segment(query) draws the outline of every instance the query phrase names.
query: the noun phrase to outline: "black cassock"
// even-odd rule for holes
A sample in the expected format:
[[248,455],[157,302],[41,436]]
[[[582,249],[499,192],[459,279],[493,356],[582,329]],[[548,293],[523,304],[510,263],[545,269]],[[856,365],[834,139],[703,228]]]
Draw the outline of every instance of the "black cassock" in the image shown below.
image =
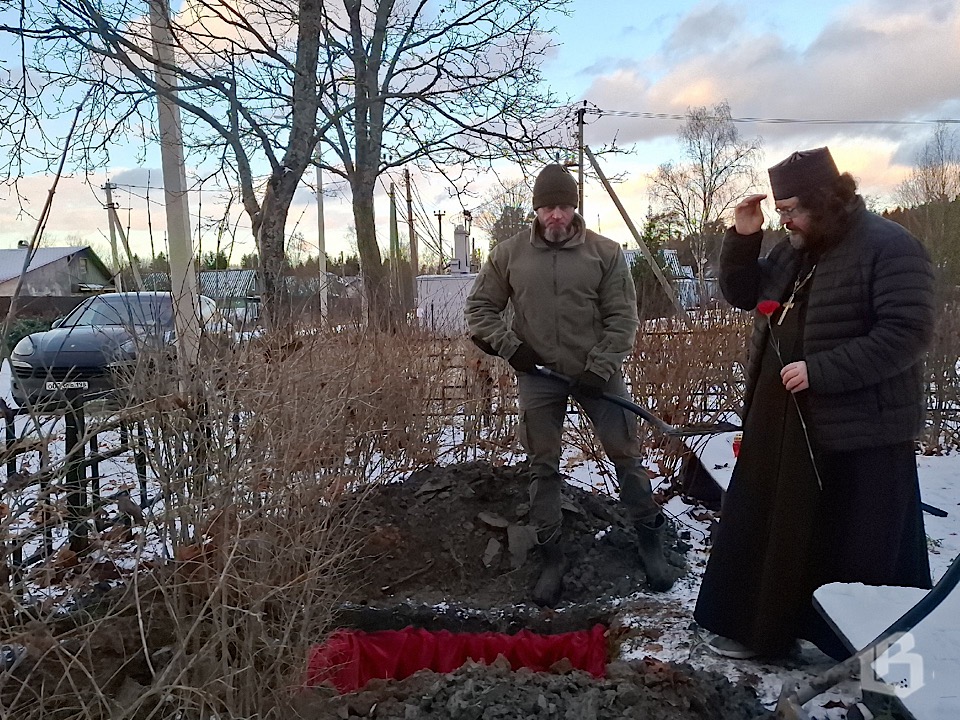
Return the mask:
[[[814,463],[801,419],[810,417],[805,411],[806,392],[791,395],[783,386],[779,373],[783,365],[802,358],[802,332],[809,283],[796,294],[794,306],[780,318],[782,310],[762,322],[771,322],[770,341],[766,344],[756,388],[744,426],[741,450],[722,507],[721,518],[695,608],[695,620],[705,629],[741,642],[762,654],[779,655],[788,652],[797,638],[807,638],[836,658],[849,653],[812,606],[812,593],[817,587],[832,582],[861,582],[874,585],[931,586],[913,442],[841,453],[813,449]],[[817,472],[824,488],[818,487]]]

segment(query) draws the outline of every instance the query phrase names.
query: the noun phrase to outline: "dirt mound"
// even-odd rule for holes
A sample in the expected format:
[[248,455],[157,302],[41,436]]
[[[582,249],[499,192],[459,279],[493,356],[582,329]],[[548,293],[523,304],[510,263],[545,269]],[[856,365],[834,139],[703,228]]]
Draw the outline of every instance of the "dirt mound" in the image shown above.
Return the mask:
[[[353,601],[343,606],[336,626],[366,630],[397,629],[410,625],[430,630],[515,632],[523,628],[546,634],[615,624],[620,598],[645,586],[635,533],[615,500],[568,485],[564,490],[564,549],[569,565],[561,609],[544,611],[527,602],[537,566],[534,552],[525,563],[532,536],[525,521],[528,508],[527,479],[524,467],[495,467],[484,462],[424,469],[403,482],[378,487],[353,500],[366,550],[357,565]],[[424,670],[400,681],[373,680],[357,692],[341,695],[326,687],[296,692],[296,717],[312,720],[345,720],[362,717],[401,720],[524,718],[606,720],[633,718],[748,720],[764,713],[751,689],[731,685],[722,675],[655,660],[610,663],[602,680],[572,669],[569,657],[551,665],[552,672],[513,671],[502,657],[488,666],[470,663],[447,675]],[[13,639],[0,653],[0,662],[9,662],[7,692],[20,697],[23,685],[35,683],[60,693],[65,707],[106,698],[125,707],[143,695],[179,652],[169,631],[173,621],[162,612],[144,628],[139,611],[102,624],[88,642],[94,653],[86,653],[69,628],[44,628]],[[605,637],[607,658],[618,658],[625,628],[617,626]],[[688,547],[682,539],[671,533],[665,541],[679,566]],[[199,673],[209,659],[206,655],[190,671]],[[647,638],[656,639],[657,628],[644,628]],[[93,604],[83,611],[85,619],[98,608]]]
[[469,664],[450,674],[420,672],[400,682],[371,681],[364,690],[348,695],[327,698],[303,696],[300,716],[312,720],[348,720],[352,718],[373,717],[388,720],[504,720],[536,718],[548,719],[609,720],[657,718],[661,720],[746,720],[760,717],[764,710],[748,690],[732,686],[720,675],[649,659],[639,662],[609,664],[606,679],[596,679],[580,671],[550,673],[512,672],[507,664],[497,662],[490,666]]
[[[362,497],[362,518],[368,531],[366,545],[369,557],[362,565],[360,591],[351,600],[369,607],[401,604],[482,609],[523,607],[528,601],[538,567],[533,529],[525,523],[529,506],[527,474],[523,466],[496,467],[484,462],[435,467],[412,473],[406,481],[382,486]],[[564,520],[562,542],[567,564],[561,607],[575,613],[575,606],[606,605],[645,587],[645,575],[639,559],[636,534],[616,500],[566,484],[563,491]],[[682,554],[690,547],[668,532],[669,556],[678,565],[683,566]]]

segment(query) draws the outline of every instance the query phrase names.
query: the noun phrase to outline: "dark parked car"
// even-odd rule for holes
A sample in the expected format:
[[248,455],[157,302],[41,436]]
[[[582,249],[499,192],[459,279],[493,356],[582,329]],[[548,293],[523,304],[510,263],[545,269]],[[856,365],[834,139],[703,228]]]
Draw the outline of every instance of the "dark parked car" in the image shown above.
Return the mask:
[[[21,406],[51,408],[111,395],[118,387],[126,384],[137,365],[137,356],[170,357],[175,337],[172,295],[168,292],[129,292],[99,295],[86,299],[65,317],[55,322],[52,330],[32,334],[21,339],[11,353],[12,395]],[[209,332],[232,332],[232,327],[224,321],[214,301],[207,296],[198,296],[198,313],[202,329]]]

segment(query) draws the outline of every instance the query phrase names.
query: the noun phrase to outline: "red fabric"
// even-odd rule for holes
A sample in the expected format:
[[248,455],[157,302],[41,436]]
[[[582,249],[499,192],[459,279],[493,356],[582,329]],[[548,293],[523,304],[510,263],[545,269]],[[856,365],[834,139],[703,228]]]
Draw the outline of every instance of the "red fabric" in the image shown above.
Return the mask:
[[409,627],[403,630],[368,633],[354,630],[337,630],[326,641],[311,648],[305,684],[309,688],[329,681],[341,693],[359,690],[372,678],[401,680],[422,669],[445,673],[457,669],[469,659],[490,664],[500,655],[504,656],[515,670],[522,667],[537,671],[545,671],[565,657],[574,667],[603,678],[605,672],[607,648],[604,626],[598,624],[588,631],[579,631],[553,635],[541,635],[525,630],[513,635],[492,632],[480,633],[452,633],[448,631],[433,632]]

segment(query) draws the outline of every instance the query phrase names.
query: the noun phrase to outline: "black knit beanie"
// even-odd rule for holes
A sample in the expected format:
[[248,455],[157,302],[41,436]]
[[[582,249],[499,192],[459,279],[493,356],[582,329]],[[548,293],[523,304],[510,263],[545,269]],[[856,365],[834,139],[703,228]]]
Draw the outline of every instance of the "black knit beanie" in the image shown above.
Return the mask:
[[798,196],[805,192],[832,184],[840,175],[827,146],[810,150],[795,152],[781,162],[768,169],[774,199],[778,201]]
[[546,206],[568,205],[576,208],[579,203],[578,189],[577,182],[569,172],[561,164],[548,164],[538,175],[534,183],[533,196],[533,210]]

